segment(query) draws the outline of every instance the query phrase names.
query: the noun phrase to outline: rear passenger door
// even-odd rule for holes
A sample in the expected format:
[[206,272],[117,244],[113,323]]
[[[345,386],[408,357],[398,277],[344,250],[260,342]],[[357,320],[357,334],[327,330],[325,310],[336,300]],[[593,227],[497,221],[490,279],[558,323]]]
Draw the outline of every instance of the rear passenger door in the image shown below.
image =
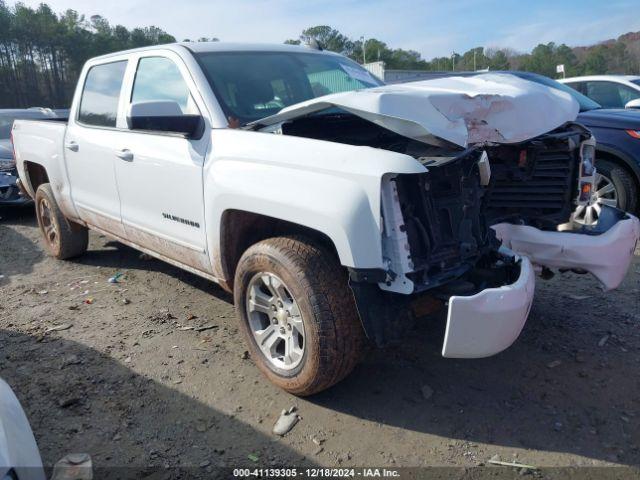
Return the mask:
[[114,147],[122,133],[118,130],[119,109],[128,62],[125,58],[94,65],[89,67],[85,76],[82,88],[74,99],[74,109],[71,113],[64,141],[64,152],[71,188],[71,194],[75,205],[81,218],[92,225],[119,236],[123,236],[124,232],[121,221],[119,200],[114,167],[115,157]]
[[[121,208],[121,214],[127,239],[171,259],[207,273],[211,273],[211,265],[206,250],[206,239],[203,196],[203,166],[210,140],[210,129],[205,127],[201,138],[190,138],[174,133],[131,129],[112,146],[118,153],[115,165]],[[171,101],[178,104],[183,114],[201,114],[205,119],[205,126],[209,125],[206,108],[185,65],[176,53],[168,51],[153,51],[130,56],[130,70],[127,75],[127,93],[124,108],[126,113],[134,103]]]

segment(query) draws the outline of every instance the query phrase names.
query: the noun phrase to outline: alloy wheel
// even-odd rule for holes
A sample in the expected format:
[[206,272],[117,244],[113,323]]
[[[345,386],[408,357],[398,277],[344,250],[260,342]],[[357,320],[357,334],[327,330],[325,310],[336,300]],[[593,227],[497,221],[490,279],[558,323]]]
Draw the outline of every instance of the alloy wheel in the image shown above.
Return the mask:
[[587,206],[578,206],[574,214],[574,220],[578,223],[586,225],[593,225],[597,223],[603,205],[617,207],[618,203],[618,195],[612,180],[604,175],[597,173],[595,180],[595,189]]
[[250,280],[246,295],[246,306],[250,329],[258,347],[268,361],[275,367],[286,370],[294,369],[300,364],[304,356],[305,344],[305,333],[303,321],[297,302],[293,297],[290,290],[279,277],[271,273],[261,271]]
[[45,240],[53,249],[57,248],[60,241],[56,223],[53,220],[51,206],[46,198],[41,198],[38,207],[41,224]]

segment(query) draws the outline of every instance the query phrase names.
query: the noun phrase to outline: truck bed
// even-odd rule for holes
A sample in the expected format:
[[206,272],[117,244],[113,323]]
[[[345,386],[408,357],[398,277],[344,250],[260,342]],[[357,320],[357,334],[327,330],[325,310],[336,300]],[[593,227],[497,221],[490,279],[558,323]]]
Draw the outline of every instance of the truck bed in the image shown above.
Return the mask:
[[[54,118],[50,119],[28,120],[16,120],[13,126],[12,135],[17,167],[20,177],[24,179],[28,177],[26,165],[30,162],[43,166],[50,178],[66,179],[66,170],[64,166],[64,139],[67,126],[67,119]],[[30,191],[29,182],[23,182],[29,194],[34,198],[36,192]]]

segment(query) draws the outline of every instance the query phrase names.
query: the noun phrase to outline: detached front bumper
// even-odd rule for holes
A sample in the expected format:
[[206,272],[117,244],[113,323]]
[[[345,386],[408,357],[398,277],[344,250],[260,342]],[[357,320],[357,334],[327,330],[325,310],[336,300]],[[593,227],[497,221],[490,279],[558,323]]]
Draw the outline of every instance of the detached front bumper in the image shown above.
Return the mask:
[[617,288],[624,278],[631,263],[640,234],[640,223],[636,217],[627,214],[601,234],[588,234],[580,232],[555,232],[543,231],[529,226],[505,224],[498,224],[493,226],[498,238],[502,240],[504,246],[523,256],[527,256],[533,263],[550,268],[586,270],[597,278],[605,291]]
[[458,358],[479,358],[494,355],[509,347],[518,337],[527,319],[533,300],[535,288],[535,273],[528,258],[524,257],[520,259],[520,276],[514,284],[486,289],[472,296],[450,296],[445,337],[442,352],[443,357]]
[[[612,208],[605,220],[594,228],[572,231],[542,231],[530,226],[499,224],[493,227],[508,253],[518,259],[520,270],[514,283],[485,289],[469,296],[455,295],[448,298],[448,314],[442,356],[453,358],[480,358],[494,355],[508,348],[518,337],[528,317],[535,293],[535,265],[561,269],[572,269],[590,272],[599,280],[606,291],[615,288],[622,282],[631,263],[640,234],[640,221],[633,216]],[[391,332],[398,330],[394,322],[401,323],[402,313],[408,310],[413,296],[381,291],[375,282],[384,281],[381,275],[368,277],[372,272],[353,270],[351,274],[351,286],[355,296],[358,309],[367,336],[379,345],[383,345]]]

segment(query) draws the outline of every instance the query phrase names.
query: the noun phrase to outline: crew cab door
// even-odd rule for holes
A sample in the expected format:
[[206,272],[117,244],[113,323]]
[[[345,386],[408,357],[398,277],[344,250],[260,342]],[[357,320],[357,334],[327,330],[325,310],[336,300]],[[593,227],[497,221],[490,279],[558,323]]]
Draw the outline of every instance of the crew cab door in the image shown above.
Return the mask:
[[119,107],[122,96],[125,74],[128,63],[126,57],[89,67],[84,78],[79,79],[83,86],[76,93],[64,140],[64,155],[71,186],[71,195],[75,206],[81,218],[91,225],[118,236],[123,236],[124,232],[120,215],[120,205],[114,167],[115,159],[113,146],[122,134],[117,127]]
[[201,271],[211,273],[211,264],[207,255],[203,197],[203,167],[210,140],[206,108],[196,89],[188,70],[178,55],[169,51],[152,51],[130,57],[130,67],[127,73],[127,93],[124,111],[131,112],[131,105],[152,102],[173,102],[179,105],[182,114],[202,115],[205,127],[198,138],[187,138],[181,134],[131,128],[111,146],[115,152],[115,169],[120,200],[121,215],[126,237],[129,241]]

